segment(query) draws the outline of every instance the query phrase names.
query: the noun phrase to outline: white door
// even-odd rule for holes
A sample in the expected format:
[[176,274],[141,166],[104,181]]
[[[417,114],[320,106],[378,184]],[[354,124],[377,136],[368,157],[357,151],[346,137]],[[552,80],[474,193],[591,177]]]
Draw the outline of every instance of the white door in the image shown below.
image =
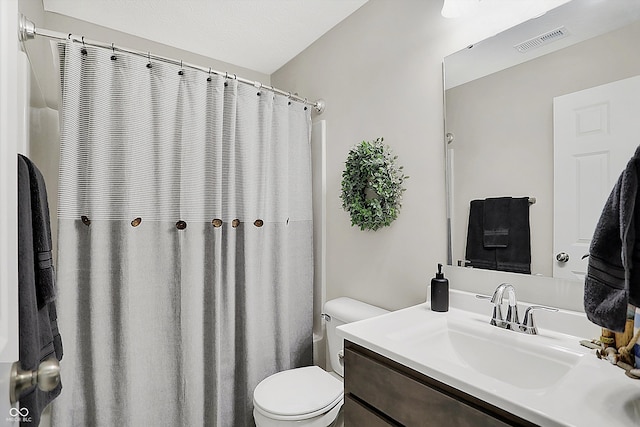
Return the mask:
[[554,261],[553,276],[557,278],[578,279],[583,281],[586,274],[588,258],[583,258],[588,252],[593,233],[603,207],[615,183],[640,142],[640,75],[615,82],[554,98]]
[[0,0],[0,426],[15,426],[20,425],[15,421],[16,411],[9,405],[9,374],[12,363],[18,359],[18,315],[17,292],[17,197],[17,171],[18,121],[17,84],[18,54],[18,0]]

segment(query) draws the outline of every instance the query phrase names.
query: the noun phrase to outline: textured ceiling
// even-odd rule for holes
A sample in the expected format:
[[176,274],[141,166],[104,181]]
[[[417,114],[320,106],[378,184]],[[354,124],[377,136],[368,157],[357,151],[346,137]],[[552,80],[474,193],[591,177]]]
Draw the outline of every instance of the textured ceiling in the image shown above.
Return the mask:
[[271,74],[364,4],[368,0],[89,0],[42,0],[45,10],[79,19],[185,50],[267,74]]

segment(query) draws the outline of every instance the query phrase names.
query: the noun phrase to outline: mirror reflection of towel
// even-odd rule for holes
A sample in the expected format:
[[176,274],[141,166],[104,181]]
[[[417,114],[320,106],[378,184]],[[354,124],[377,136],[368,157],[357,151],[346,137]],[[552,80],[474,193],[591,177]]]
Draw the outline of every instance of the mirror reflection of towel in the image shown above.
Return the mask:
[[483,213],[483,244],[484,248],[505,248],[509,246],[510,206],[512,198],[508,197],[502,197],[500,198],[488,198],[484,200]]
[[474,200],[470,202],[470,208],[465,259],[469,261],[471,267],[529,274],[531,273],[531,256],[529,210],[528,197],[519,198],[503,197],[499,198],[480,200]]

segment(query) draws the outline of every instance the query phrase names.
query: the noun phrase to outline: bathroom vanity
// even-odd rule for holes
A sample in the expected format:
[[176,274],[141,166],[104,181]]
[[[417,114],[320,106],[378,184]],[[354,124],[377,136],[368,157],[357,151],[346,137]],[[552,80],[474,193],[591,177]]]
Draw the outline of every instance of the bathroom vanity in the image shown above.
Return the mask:
[[[475,294],[453,289],[450,294],[451,308],[445,313],[430,311],[429,302],[377,317],[339,327],[338,332],[345,340],[345,425],[386,426],[390,425],[433,426],[451,425],[468,426],[576,426],[597,425],[640,426],[640,380],[628,379],[622,369],[596,357],[595,351],[581,346],[579,341],[599,337],[599,328],[588,321],[583,313],[566,310],[536,313],[538,334],[532,335],[500,328],[490,324],[492,305],[486,300],[476,298]],[[520,314],[530,304],[518,303]]]
[[489,426],[534,426],[534,424],[450,386],[349,341],[345,345],[345,364],[347,373],[345,377],[345,425],[390,426],[398,425],[417,426],[437,426],[450,425],[476,427]]

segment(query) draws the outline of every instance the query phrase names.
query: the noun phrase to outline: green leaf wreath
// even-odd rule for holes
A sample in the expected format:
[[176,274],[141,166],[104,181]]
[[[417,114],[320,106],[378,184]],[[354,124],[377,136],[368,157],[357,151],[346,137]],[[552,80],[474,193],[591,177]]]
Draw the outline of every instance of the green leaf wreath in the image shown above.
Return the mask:
[[402,183],[409,177],[404,175],[402,166],[396,164],[397,157],[392,154],[390,148],[383,143],[383,137],[371,142],[363,141],[352,148],[349,153],[345,163],[346,167],[342,174],[342,189],[341,198],[343,202],[342,207],[351,215],[351,224],[359,226],[361,230],[369,229],[374,231],[382,227],[390,225],[397,217],[401,206],[402,194],[405,190]]

